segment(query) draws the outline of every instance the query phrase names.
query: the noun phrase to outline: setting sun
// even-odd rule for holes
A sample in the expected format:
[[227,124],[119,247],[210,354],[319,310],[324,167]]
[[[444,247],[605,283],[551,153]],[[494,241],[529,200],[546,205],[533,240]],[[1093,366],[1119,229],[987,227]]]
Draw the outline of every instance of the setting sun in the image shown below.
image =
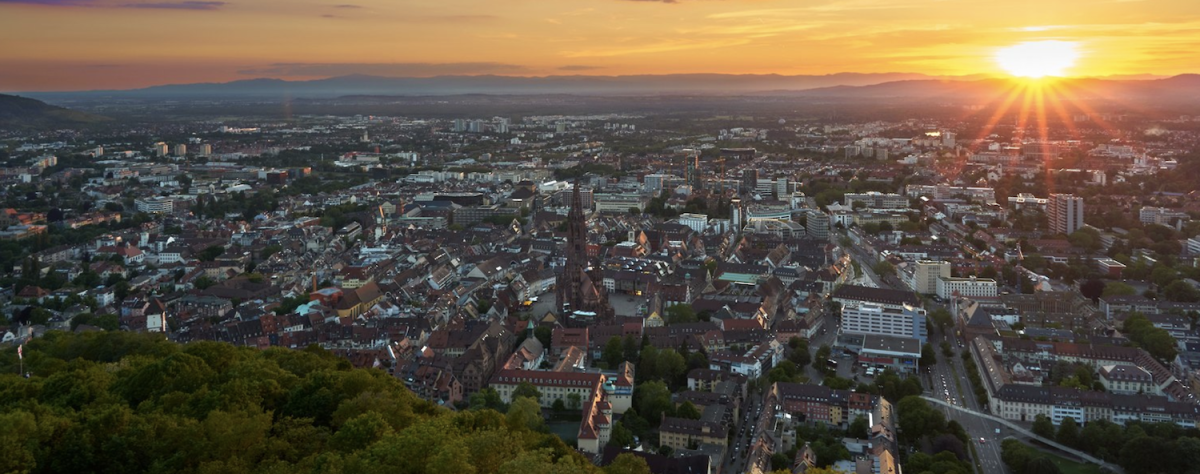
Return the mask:
[[996,54],[995,59],[999,66],[1009,73],[1015,76],[1034,78],[1049,76],[1062,76],[1066,70],[1073,66],[1079,55],[1076,43],[1060,41],[1035,41],[1022,43],[1001,49]]

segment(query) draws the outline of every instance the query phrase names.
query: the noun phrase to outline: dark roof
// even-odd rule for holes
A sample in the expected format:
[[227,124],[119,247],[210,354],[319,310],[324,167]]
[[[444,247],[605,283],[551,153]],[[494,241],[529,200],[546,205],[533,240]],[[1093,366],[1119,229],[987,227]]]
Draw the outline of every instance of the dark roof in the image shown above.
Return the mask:
[[834,298],[853,300],[895,305],[908,304],[914,306],[920,306],[921,302],[914,293],[909,291],[885,289],[851,285],[841,285],[833,294]]
[[674,458],[652,453],[634,451],[608,444],[604,449],[600,466],[606,466],[612,463],[619,454],[629,453],[642,458],[648,465],[650,472],[657,474],[707,474],[709,470],[710,459],[705,456],[693,456]]

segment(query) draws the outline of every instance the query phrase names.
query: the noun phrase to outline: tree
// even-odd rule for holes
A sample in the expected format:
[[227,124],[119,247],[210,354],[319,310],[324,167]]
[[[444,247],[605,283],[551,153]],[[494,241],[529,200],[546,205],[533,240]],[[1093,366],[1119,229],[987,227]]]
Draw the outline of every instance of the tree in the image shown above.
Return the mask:
[[610,369],[616,369],[619,364],[625,360],[623,346],[621,338],[613,336],[606,343],[602,351],[602,359],[607,367]]
[[954,353],[951,344],[947,341],[943,340],[940,345],[944,357],[949,358],[953,357]]
[[225,252],[225,247],[218,245],[214,245],[206,248],[198,254],[197,258],[201,261],[209,262],[213,261]]
[[667,324],[680,324],[697,322],[698,318],[692,306],[687,304],[674,304],[664,310],[664,318]]
[[1136,295],[1137,293],[1136,289],[1129,285],[1122,282],[1108,282],[1105,286],[1100,297],[1123,296],[1129,296]]
[[683,403],[676,407],[675,413],[675,417],[695,420],[699,420],[702,414],[698,408],[690,401],[684,401]]
[[794,337],[789,340],[788,344],[791,350],[789,356],[789,360],[795,364],[798,369],[802,369],[812,362],[812,355],[807,341],[798,337]]
[[470,409],[475,410],[490,409],[498,411],[508,411],[496,389],[490,387],[486,387],[475,393],[469,397],[469,403]]
[[[626,334],[623,339],[624,361],[637,362],[640,350],[639,340],[633,334]],[[545,347],[551,347],[548,343]]]
[[1094,302],[1100,297],[1102,296],[1106,286],[1104,281],[1096,279],[1089,279],[1089,280],[1080,285],[1080,291],[1082,295],[1090,299]]
[[537,387],[528,382],[520,382],[513,392],[512,395],[513,400],[522,397],[526,397],[531,398],[536,401],[540,401],[541,394]]
[[561,413],[566,411],[567,409],[565,404],[561,398],[556,398],[552,404],[551,408],[554,412]]
[[1057,465],[1047,456],[1042,456],[1036,457],[1028,461],[1021,472],[1024,474],[1061,474],[1061,471]]
[[943,330],[953,324],[953,316],[948,310],[939,307],[928,314],[929,316],[937,326]]
[[567,395],[568,405],[569,410],[579,410],[581,407],[581,395],[577,393],[571,393]]
[[919,362],[922,367],[931,367],[937,363],[937,359],[935,350],[932,344],[927,342],[922,347],[920,360]]
[[1153,356],[1161,361],[1169,362],[1174,360],[1178,350],[1175,339],[1165,330],[1154,326],[1144,315],[1134,312],[1125,321],[1121,331],[1136,345],[1144,349]]
[[610,442],[619,447],[633,447],[634,443],[634,434],[626,427],[625,427],[622,421],[618,421],[613,425]]
[[881,261],[872,266],[875,273],[882,277],[893,275],[895,272],[895,267],[890,263],[886,261]]
[[1078,425],[1072,417],[1065,417],[1060,423],[1056,438],[1058,442],[1068,446],[1075,447],[1079,445],[1079,432]]
[[1193,302],[1200,301],[1200,291],[1188,283],[1183,280],[1176,280],[1165,287],[1162,291],[1163,297],[1170,301],[1181,302]]
[[867,439],[870,434],[870,430],[869,421],[864,417],[860,415],[854,419],[849,426],[847,432],[848,436],[858,439]]
[[536,399],[529,397],[516,397],[513,401],[508,410],[506,417],[510,429],[527,429],[531,431],[539,431],[544,428],[544,419],[541,412],[541,408]]
[[[623,453],[614,458],[612,463],[602,469],[605,474],[652,474],[645,460],[641,457],[631,453]],[[609,442],[616,442],[615,428],[614,435]]]
[[1037,415],[1033,423],[1032,428],[1033,433],[1047,439],[1055,439],[1055,429],[1051,420],[1044,415]]
[[902,398],[896,407],[897,417],[900,428],[900,437],[904,442],[912,443],[925,436],[941,432],[945,430],[945,419],[941,412],[933,409],[925,400],[916,395],[912,395]]
[[660,423],[663,414],[670,414],[674,408],[671,398],[671,392],[665,383],[655,380],[651,380],[637,386],[634,391],[633,402],[634,407],[652,426],[656,426]]

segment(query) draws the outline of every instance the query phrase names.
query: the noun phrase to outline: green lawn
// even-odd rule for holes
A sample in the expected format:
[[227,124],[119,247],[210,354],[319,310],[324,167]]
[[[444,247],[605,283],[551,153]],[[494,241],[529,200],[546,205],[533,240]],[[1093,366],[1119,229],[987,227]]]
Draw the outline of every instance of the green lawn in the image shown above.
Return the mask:
[[1093,464],[1074,461],[1049,452],[1042,451],[1042,453],[1049,457],[1059,468],[1063,474],[1100,474],[1100,468]]

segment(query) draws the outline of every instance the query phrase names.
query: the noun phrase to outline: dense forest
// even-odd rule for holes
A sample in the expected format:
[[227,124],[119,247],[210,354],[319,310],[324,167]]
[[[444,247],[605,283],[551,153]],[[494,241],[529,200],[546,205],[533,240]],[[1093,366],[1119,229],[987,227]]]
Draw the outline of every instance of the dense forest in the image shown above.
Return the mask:
[[0,473],[342,473],[583,473],[606,474],[650,472],[642,459],[626,454],[607,467],[599,469],[542,427],[540,412],[504,414],[488,409],[453,412],[416,398],[399,380],[377,369],[353,369],[348,362],[314,346],[305,350],[271,349],[264,351],[208,341],[179,345],[155,336],[116,332],[67,333],[53,332],[24,345],[24,368],[32,377],[19,377],[17,351],[13,346],[0,353]]

